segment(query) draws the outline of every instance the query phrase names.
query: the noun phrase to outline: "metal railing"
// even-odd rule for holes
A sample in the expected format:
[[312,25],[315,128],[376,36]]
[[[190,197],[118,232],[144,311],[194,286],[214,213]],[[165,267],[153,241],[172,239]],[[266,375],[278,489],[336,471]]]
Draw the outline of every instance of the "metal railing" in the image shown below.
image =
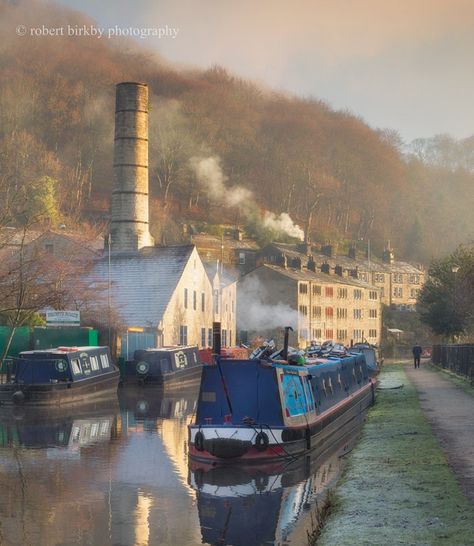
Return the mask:
[[434,364],[449,370],[458,375],[468,378],[473,384],[474,380],[474,344],[463,344],[453,345],[434,345],[431,359]]

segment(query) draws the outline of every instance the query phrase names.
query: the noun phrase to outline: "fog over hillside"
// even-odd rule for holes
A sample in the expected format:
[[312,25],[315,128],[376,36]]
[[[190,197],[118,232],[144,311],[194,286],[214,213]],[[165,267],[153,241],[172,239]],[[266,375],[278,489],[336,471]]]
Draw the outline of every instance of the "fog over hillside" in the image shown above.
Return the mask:
[[[322,101],[298,98],[264,89],[217,66],[207,71],[177,68],[131,39],[32,35],[29,30],[40,23],[49,28],[95,26],[94,21],[76,11],[43,2],[1,0],[0,5],[0,30],[4,38],[0,46],[0,189],[3,196],[27,187],[54,201],[54,220],[77,226],[85,218],[97,218],[106,213],[112,184],[114,97],[116,82],[130,80],[146,81],[150,87],[150,186],[152,194],[152,230],[158,234],[166,228],[169,237],[179,237],[179,223],[204,221],[239,223],[258,236],[260,224],[254,218],[290,221],[316,241],[369,240],[377,253],[389,239],[401,257],[421,261],[453,249],[458,243],[472,241],[474,192],[470,139],[456,143],[463,153],[446,152],[446,139],[418,141],[407,148],[394,131],[373,131],[363,120],[344,111],[336,111]],[[196,166],[196,158],[219,166],[222,185],[229,196],[245,195],[245,205],[214,198]]]

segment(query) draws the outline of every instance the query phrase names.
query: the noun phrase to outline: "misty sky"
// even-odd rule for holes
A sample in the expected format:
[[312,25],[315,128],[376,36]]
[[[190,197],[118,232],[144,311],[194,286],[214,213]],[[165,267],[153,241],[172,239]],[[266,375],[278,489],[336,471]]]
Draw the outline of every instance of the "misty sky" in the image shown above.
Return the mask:
[[388,127],[398,130],[405,140],[447,132],[459,138],[474,135],[474,72],[472,68],[474,47],[474,0],[132,0],[57,0],[90,15],[102,26],[162,27],[166,25],[180,29],[177,38],[147,38],[139,41],[171,61],[202,67],[220,64],[241,75],[279,89],[324,99],[337,109],[348,109],[362,117],[373,127]]

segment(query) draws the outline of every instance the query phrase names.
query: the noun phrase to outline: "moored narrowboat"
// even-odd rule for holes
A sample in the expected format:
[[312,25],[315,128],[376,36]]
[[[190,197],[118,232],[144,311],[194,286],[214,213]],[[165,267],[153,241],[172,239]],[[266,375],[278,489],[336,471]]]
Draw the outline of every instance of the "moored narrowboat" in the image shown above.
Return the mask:
[[133,360],[126,362],[123,377],[123,383],[132,383],[147,384],[172,388],[183,388],[195,386],[197,388],[201,375],[202,364],[197,346],[172,346],[157,348],[135,350]]
[[375,382],[369,375],[364,354],[354,354],[338,357],[329,357],[322,359],[312,359],[311,364],[293,365],[285,361],[239,360],[222,360],[215,366],[203,369],[195,423],[189,426],[189,456],[196,461],[219,463],[268,462],[280,459],[289,459],[311,451],[330,441],[333,435],[357,426],[363,419],[367,408],[373,403],[375,395]]
[[110,398],[115,398],[119,377],[119,371],[112,361],[108,347],[59,347],[54,349],[27,351],[20,353],[19,358],[13,360],[12,377],[7,383],[0,385],[0,405],[13,405],[58,406],[99,401]]

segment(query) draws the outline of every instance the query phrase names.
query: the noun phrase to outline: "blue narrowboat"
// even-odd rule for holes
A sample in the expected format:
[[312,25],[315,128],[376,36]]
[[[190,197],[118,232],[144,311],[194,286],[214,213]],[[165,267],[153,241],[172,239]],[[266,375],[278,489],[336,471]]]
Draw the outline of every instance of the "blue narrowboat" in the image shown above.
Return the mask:
[[6,384],[0,385],[0,405],[13,405],[58,406],[80,403],[88,403],[116,397],[116,392],[119,379],[119,371],[112,361],[108,347],[59,347],[54,349],[27,351],[20,353],[19,358],[14,360],[12,377]]
[[140,349],[135,351],[133,360],[126,362],[123,378],[124,383],[135,383],[177,388],[198,387],[201,375],[202,364],[197,346],[171,346],[158,348]]
[[364,354],[349,354],[336,357],[313,359],[307,363],[294,365],[286,361],[242,360],[222,360],[215,366],[203,368],[202,377],[195,421],[189,428],[189,454],[192,459],[203,462],[224,463],[248,462],[259,463],[294,457],[311,451],[329,441],[332,435],[345,428],[354,427],[363,420],[366,410],[375,401],[375,380],[370,376]]

